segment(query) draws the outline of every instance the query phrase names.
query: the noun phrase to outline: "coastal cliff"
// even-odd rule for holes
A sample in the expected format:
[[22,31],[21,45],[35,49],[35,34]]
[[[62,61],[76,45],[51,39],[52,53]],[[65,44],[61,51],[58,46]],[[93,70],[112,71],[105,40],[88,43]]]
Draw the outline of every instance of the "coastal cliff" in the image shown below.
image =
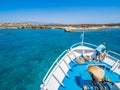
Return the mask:
[[6,23],[4,24],[0,24],[0,29],[22,29],[26,28],[35,29],[50,29],[48,28],[57,29],[55,28],[60,29],[64,29],[66,31],[70,32],[78,30],[99,30],[109,28],[120,28],[120,24],[72,24],[68,25],[60,24],[21,24],[17,23],[19,24],[13,23],[15,24],[10,23]]

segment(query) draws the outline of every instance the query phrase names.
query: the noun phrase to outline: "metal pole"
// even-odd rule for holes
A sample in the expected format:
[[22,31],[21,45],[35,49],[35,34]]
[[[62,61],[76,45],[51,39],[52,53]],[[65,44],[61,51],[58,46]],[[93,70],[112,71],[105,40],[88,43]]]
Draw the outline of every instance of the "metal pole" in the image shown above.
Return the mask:
[[65,72],[63,68],[58,64],[58,66],[64,74],[66,76],[69,78],[70,78],[68,74],[66,73]]
[[70,53],[68,49],[67,55],[69,59],[73,62],[76,62],[70,57]]
[[52,73],[53,76],[59,84],[63,87],[65,87],[63,83],[59,81],[59,79],[53,74]]
[[75,55],[73,50],[71,48],[70,51],[72,53],[75,58],[77,58],[77,56]]
[[68,68],[68,69],[72,70],[70,66],[69,66],[65,60],[64,58],[63,60]]
[[82,40],[81,44],[82,50],[82,56],[84,53],[83,47],[84,39],[84,33],[85,27],[82,34]]
[[83,46],[84,40],[84,31],[83,29],[82,38],[81,46]]

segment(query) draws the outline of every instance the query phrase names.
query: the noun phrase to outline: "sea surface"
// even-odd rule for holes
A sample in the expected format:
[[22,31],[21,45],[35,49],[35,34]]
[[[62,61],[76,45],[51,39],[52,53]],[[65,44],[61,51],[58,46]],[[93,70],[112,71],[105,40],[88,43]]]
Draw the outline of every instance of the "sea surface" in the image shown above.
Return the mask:
[[[33,30],[30,29],[1,29],[0,32],[0,90],[38,90],[40,89],[39,86],[42,82],[42,80],[47,71],[54,61],[65,49],[69,49],[72,44],[77,43],[81,41],[81,35],[82,31],[70,32],[65,32],[64,30],[56,29]],[[105,41],[107,44],[107,50],[112,50],[118,53],[120,53],[120,28],[115,28],[117,29],[96,30],[98,31],[94,30],[85,31],[85,42],[93,43],[94,44],[98,45],[102,42]]]

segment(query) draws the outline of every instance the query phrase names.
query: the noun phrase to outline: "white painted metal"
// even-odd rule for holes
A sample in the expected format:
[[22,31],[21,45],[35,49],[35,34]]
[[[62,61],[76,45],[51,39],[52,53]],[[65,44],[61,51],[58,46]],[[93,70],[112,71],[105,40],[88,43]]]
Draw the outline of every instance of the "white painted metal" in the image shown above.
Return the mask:
[[69,65],[69,63],[68,65],[65,59],[63,59],[64,62],[69,69],[70,71],[71,67]]
[[76,58],[78,57],[74,54],[74,51],[70,49],[71,54]]
[[114,60],[109,56],[106,58],[105,59],[103,62],[107,63],[108,65],[112,66],[117,62]]
[[64,59],[68,65],[69,61],[70,63],[71,61],[68,56],[67,53],[64,58]]
[[[62,80],[63,80],[65,76],[63,72],[59,66],[57,67],[56,68],[53,73],[53,75],[60,85],[65,86],[62,84]],[[54,87],[54,86],[53,85],[53,87]]]
[[[43,80],[43,84],[41,86],[41,90],[58,90],[58,88],[61,84],[64,88],[64,83],[62,83],[62,79],[63,80],[65,76],[66,76],[70,77],[67,74],[67,72],[72,68],[69,65],[70,62],[77,57],[78,57],[82,54],[82,50],[84,50],[84,55],[92,55],[93,52],[94,54],[95,48],[98,46],[91,44],[87,43],[83,43],[83,44],[82,48],[80,44],[82,43],[78,43],[73,45],[72,45],[69,52],[69,50],[66,50],[57,58],[48,71]],[[110,69],[117,73],[120,74],[120,62],[118,60],[120,59],[115,58],[110,55],[109,54],[107,58],[104,58],[106,59],[102,62],[104,62],[111,66],[112,68]],[[111,52],[115,54],[120,55],[111,51],[109,51],[108,54]],[[91,47],[88,47],[89,46]]]
[[71,59],[70,55],[68,51],[67,55],[70,61],[71,60],[73,62],[74,62],[72,58]]
[[[46,90],[47,89],[47,90],[57,90],[57,89],[55,89],[55,88],[58,88],[58,86],[60,85],[53,75],[54,71],[58,67],[58,65],[56,65],[58,63],[59,60],[63,56],[64,59],[64,56],[63,55],[68,51],[66,50],[55,61],[52,65],[48,71],[43,80],[43,84],[40,86],[41,90]],[[51,85],[54,85],[54,87],[51,87]],[[57,82],[56,84],[54,82]],[[61,60],[62,60],[62,59]],[[63,72],[62,73],[63,73]],[[56,80],[56,81],[55,80]],[[54,83],[54,84],[53,83]],[[55,84],[55,85],[54,84]],[[52,88],[52,89],[51,89]],[[54,89],[53,89],[54,88]]]
[[54,77],[55,75],[57,79],[61,82],[62,82],[62,81],[65,76],[61,69],[58,67],[60,66],[56,67],[56,68],[53,73],[54,75]]
[[76,56],[69,50],[68,52],[70,57],[72,60],[76,58]]
[[[85,42],[83,44],[85,45],[82,45],[87,47],[85,48],[90,48],[95,49],[97,46],[96,45]],[[72,45],[70,49],[73,49],[77,47],[77,46],[81,46],[81,42],[77,43],[76,43]]]
[[44,83],[45,81],[52,70],[52,69],[56,63],[57,63],[59,59],[63,54],[67,52],[67,50],[65,50],[55,61],[50,68],[45,76],[43,80]]
[[81,35],[82,41],[81,42],[81,46],[83,46],[84,42],[84,29],[83,32]]
[[69,69],[67,65],[69,64],[66,65],[64,61],[63,61],[59,64],[58,65],[64,74],[65,76],[69,77],[69,74],[68,76],[67,72]]
[[50,75],[49,83],[48,83],[44,86],[42,86],[46,88],[42,90],[57,90],[60,84],[55,78],[53,75]]
[[120,60],[119,62],[114,69],[113,72],[115,72],[120,75]]
[[120,90],[120,83],[114,83],[112,89],[113,90]]
[[116,61],[114,65],[112,66],[111,70],[114,70],[118,64],[119,61]]
[[107,53],[110,54],[108,53],[112,53],[116,55],[120,56],[120,54],[117,53],[109,50]]

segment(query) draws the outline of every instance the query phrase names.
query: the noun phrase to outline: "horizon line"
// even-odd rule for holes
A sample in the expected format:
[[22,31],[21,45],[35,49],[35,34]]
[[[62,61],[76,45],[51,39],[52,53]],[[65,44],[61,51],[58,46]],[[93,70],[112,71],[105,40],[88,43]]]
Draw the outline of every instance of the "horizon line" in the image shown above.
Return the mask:
[[64,24],[68,25],[73,24],[120,24],[120,23],[116,23],[118,22],[114,23],[60,23],[48,22],[43,22],[45,23],[41,22],[33,22],[29,21],[31,22],[0,22],[0,24]]

